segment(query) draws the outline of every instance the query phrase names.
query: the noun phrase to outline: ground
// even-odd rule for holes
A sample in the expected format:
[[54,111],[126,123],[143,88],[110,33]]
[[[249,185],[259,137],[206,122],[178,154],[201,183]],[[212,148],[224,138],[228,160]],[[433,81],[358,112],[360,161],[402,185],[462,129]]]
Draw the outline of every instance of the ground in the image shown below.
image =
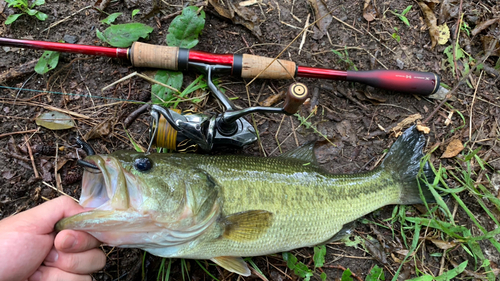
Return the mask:
[[[436,73],[451,90],[450,100],[443,104],[441,100],[387,91],[349,82],[298,78],[312,93],[311,100],[300,108],[300,116],[310,117],[304,125],[295,117],[258,113],[254,117],[261,141],[231,152],[262,157],[276,156],[308,141],[317,140],[316,154],[320,165],[331,173],[348,174],[371,170],[380,162],[384,152],[395,141],[397,133],[389,130],[411,115],[420,114],[419,123],[428,128],[426,152],[431,152],[431,162],[459,175],[468,168],[473,189],[482,184],[495,197],[500,196],[497,185],[489,181],[500,169],[500,110],[498,45],[500,8],[495,1],[428,1],[440,25],[446,23],[452,37],[433,47],[426,18],[416,1],[365,1],[370,5],[364,9],[364,1],[313,0],[259,1],[246,8],[252,12],[252,30],[221,16],[211,4],[200,2],[126,0],[122,1],[99,1],[93,7],[84,1],[49,1],[37,9],[49,15],[45,22],[24,14],[12,24],[0,26],[0,37],[58,41],[62,40],[89,45],[106,45],[96,37],[96,29],[104,30],[107,26],[99,21],[115,11],[124,13],[115,23],[130,23],[133,9],[141,10],[132,20],[152,26],[154,30],[145,43],[164,45],[169,24],[185,5],[198,5],[206,12],[206,24],[195,49],[215,53],[249,53],[274,58],[284,50],[281,57],[305,66],[341,69],[401,69]],[[76,165],[75,136],[85,136],[98,153],[107,153],[122,149],[134,149],[123,127],[124,120],[141,105],[123,100],[149,102],[151,87],[148,82],[136,76],[102,92],[102,88],[131,73],[152,71],[133,67],[125,60],[62,53],[57,68],[41,76],[30,70],[19,76],[0,79],[1,104],[0,143],[0,219],[35,206],[64,192],[78,199],[82,169]],[[356,228],[351,240],[375,238],[374,247],[350,246],[343,242],[327,244],[326,264],[311,278],[318,279],[322,269],[330,280],[339,280],[347,267],[362,281],[375,265],[383,268],[387,279],[392,278],[410,249],[411,243],[399,221],[393,224],[393,205],[369,215]],[[467,269],[456,278],[486,278],[484,271],[461,245],[447,248],[431,241],[439,240],[458,245],[462,242],[425,226],[420,232],[420,247],[401,268],[400,281],[426,273],[435,276],[469,259]],[[103,247],[109,258],[106,267],[92,276],[98,280],[155,280],[163,260],[134,249],[114,249]],[[455,223],[470,229],[475,236],[481,233],[463,207],[471,211],[488,232],[496,229],[500,220],[498,203],[483,198],[484,192],[473,193],[467,188],[456,197],[446,196],[444,204],[452,209]],[[219,76],[219,87],[241,108],[257,105],[269,97],[284,91],[291,82],[286,80],[254,80],[247,89],[243,86],[251,81],[235,77]],[[43,52],[29,49],[3,47],[0,51],[0,74],[39,58]],[[54,108],[72,113],[77,125],[72,129],[56,131],[37,126],[35,117]],[[281,254],[251,259],[271,281],[298,277],[287,268]],[[191,280],[211,280],[195,261],[172,260],[170,278],[184,280],[181,265],[187,265]],[[149,122],[148,114],[142,114],[127,128],[131,136],[142,147],[147,147]],[[304,38],[300,34],[307,22],[319,19],[314,4],[332,15],[323,35],[317,26],[311,27]],[[492,271],[498,274],[499,252],[485,239],[480,244]],[[221,280],[256,280],[257,275],[242,279],[220,268],[201,261],[211,274]],[[193,109],[207,113],[221,112],[218,103],[211,97]],[[292,253],[312,268],[312,249],[299,249]],[[418,216],[427,211],[418,206],[399,209],[399,216]],[[0,0],[0,19],[3,23],[7,16],[19,12]],[[462,183],[451,176],[447,180],[450,188],[460,187]],[[450,145],[455,139],[463,150],[459,155]],[[196,78],[196,73],[186,73],[184,85]],[[456,52],[445,51],[448,46],[455,46],[458,37]],[[448,147],[452,156],[441,157]],[[185,109],[194,107],[188,103],[180,106]],[[55,168],[62,179],[56,182]],[[403,16],[401,12],[411,5],[411,9]],[[490,19],[497,19],[495,23],[485,24]],[[272,106],[283,106],[280,100]],[[488,215],[482,205],[492,211]],[[67,17],[66,21],[49,26]]]

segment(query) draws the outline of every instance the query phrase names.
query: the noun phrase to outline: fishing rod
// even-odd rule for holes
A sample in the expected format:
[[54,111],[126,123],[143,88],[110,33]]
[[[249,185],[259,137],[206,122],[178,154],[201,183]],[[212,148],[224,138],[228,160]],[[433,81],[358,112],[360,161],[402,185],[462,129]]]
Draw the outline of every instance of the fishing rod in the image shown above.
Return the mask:
[[334,80],[342,80],[361,83],[382,89],[411,94],[428,96],[436,92],[439,87],[440,77],[434,73],[399,70],[348,71],[314,67],[301,66],[291,61],[246,54],[217,54],[175,47],[148,44],[140,42],[134,42],[130,48],[120,48],[30,40],[4,38],[0,37],[0,45],[63,52],[78,53],[87,55],[102,56],[129,60],[133,66],[185,71],[189,69],[190,63],[197,63],[227,66],[231,67],[230,74],[244,78],[281,79],[292,79],[296,77],[303,77]]
[[426,96],[435,93],[439,86],[440,77],[433,73],[395,70],[348,71],[300,66],[290,61],[245,54],[215,54],[182,48],[147,44],[135,41],[130,48],[119,48],[29,40],[0,38],[0,45],[110,57],[130,60],[133,66],[183,71],[194,70],[205,74],[208,87],[225,108],[224,112],[214,115],[164,108],[158,105],[151,105],[150,139],[149,148],[153,145],[179,151],[191,152],[200,149],[207,152],[215,147],[226,146],[243,147],[257,140],[257,134],[253,126],[243,117],[252,113],[277,113],[289,115],[294,114],[307,98],[308,92],[307,86],[296,81],[290,85],[285,95],[285,100],[282,108],[257,106],[241,109],[237,109],[229,98],[222,93],[213,83],[212,78],[213,74],[229,74],[243,78],[290,79],[297,77],[304,77],[357,82],[388,90]]

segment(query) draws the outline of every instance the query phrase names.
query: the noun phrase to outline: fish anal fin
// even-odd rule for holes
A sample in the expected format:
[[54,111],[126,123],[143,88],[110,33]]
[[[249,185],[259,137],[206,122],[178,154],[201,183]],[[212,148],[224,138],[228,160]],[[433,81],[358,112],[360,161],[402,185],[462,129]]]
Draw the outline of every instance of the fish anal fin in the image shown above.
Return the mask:
[[262,236],[272,224],[273,217],[273,213],[263,210],[251,210],[247,211],[233,214],[229,215],[224,218],[224,223],[225,225],[224,230],[223,237],[239,242],[255,240]]
[[250,276],[251,272],[246,262],[240,257],[224,256],[220,256],[222,257],[215,257],[211,259],[213,262],[227,270],[241,275],[246,277]]

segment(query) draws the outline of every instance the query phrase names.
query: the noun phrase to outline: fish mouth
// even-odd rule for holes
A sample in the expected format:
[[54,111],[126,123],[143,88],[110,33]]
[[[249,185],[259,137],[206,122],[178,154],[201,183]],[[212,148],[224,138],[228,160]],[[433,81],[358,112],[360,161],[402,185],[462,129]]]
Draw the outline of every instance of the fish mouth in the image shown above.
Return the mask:
[[133,176],[122,169],[118,160],[112,157],[101,155],[92,155],[78,163],[86,167],[82,179],[82,190],[80,198],[80,205],[87,209],[108,210],[124,210],[129,208],[129,182],[135,181]]

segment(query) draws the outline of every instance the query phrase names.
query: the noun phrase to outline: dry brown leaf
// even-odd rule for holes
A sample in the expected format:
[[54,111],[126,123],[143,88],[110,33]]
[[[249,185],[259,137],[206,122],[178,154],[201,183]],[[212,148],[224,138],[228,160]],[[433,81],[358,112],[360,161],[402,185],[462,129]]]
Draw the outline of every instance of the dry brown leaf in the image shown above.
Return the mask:
[[363,17],[369,22],[374,21],[372,20],[376,19],[379,14],[379,12],[376,6],[371,3],[373,1],[369,0],[365,0],[363,10]]
[[476,25],[476,26],[471,32],[471,33],[473,36],[477,35],[477,34],[485,29],[491,25],[497,22],[500,22],[500,18],[494,18],[480,23]]
[[284,94],[275,94],[265,99],[264,101],[260,102],[259,101],[259,105],[267,107],[269,107],[275,104],[283,98]]
[[437,20],[433,12],[426,3],[420,2],[418,2],[419,5],[424,15],[424,20],[429,29],[429,33],[431,38],[431,42],[432,42],[431,48],[434,48],[437,43],[439,39],[439,32],[437,26]]
[[451,18],[455,18],[458,16],[459,10],[459,1],[457,0],[443,0],[443,2],[440,7],[439,17],[439,21],[442,23],[446,22]]
[[460,153],[464,148],[464,147],[462,143],[459,139],[453,139],[448,145],[445,151],[441,157],[442,158],[450,158],[454,157]]
[[493,36],[489,35],[486,35],[481,37],[482,46],[485,53],[490,53],[488,52],[492,51],[491,55],[494,56],[500,56],[500,43],[498,39]]
[[111,133],[113,129],[113,125],[110,119],[108,119],[94,127],[86,134],[85,133],[84,139],[88,140],[107,136]]
[[257,15],[253,11],[253,10],[247,7],[241,7],[238,5],[234,5],[232,0],[227,0],[223,2],[219,0],[209,0],[209,2],[221,16],[230,19],[233,23],[242,25],[249,29],[253,34],[259,38],[263,37],[259,26],[261,21]]
[[328,8],[323,1],[319,0],[308,0],[308,1],[313,8],[315,16],[315,20],[320,19],[320,20],[316,22],[316,25],[319,30],[319,32],[315,32],[313,36],[314,39],[317,40],[321,39],[327,32],[328,27],[331,23],[333,19],[333,18],[330,14]]
[[429,240],[433,243],[439,248],[443,250],[446,250],[455,247],[457,244],[454,242],[449,242],[441,240],[430,238]]

